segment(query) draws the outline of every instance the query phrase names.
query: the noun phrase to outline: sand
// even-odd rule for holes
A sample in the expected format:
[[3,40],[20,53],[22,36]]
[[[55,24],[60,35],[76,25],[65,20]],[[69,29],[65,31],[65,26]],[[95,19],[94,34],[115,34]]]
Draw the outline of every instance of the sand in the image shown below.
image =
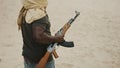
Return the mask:
[[[120,68],[120,30],[120,0],[49,0],[49,4],[47,9],[50,19],[52,25],[51,26],[52,35],[53,34],[58,30],[71,18],[75,15],[74,11],[76,10],[81,12],[81,14],[72,25],[65,35],[65,39],[69,41],[74,41],[75,46],[74,48],[70,48],[58,47],[57,50],[59,57],[58,59],[55,59],[56,64],[56,68]],[[21,31],[18,31],[16,23],[16,20],[20,9],[22,5],[20,0],[13,0],[15,1],[7,0],[0,0],[0,48],[0,68],[23,68],[23,59],[21,55],[22,51],[22,40]]]

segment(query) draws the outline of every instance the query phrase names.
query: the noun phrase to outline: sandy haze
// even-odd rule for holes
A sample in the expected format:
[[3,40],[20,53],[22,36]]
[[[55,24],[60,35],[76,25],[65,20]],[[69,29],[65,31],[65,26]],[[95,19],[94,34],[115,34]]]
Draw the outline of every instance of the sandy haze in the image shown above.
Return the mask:
[[[81,14],[76,20],[66,34],[65,39],[70,41],[74,41],[75,47],[73,48],[67,48],[61,47],[57,48],[57,51],[59,55],[59,58],[55,60],[56,62],[56,68],[120,68],[120,0],[49,0],[49,4],[47,9],[50,19],[52,25],[51,28],[52,34],[53,34],[63,26],[69,19],[75,15],[74,11],[76,10],[81,12]],[[16,19],[17,19],[18,13],[22,5],[20,0],[0,0],[0,68],[23,68],[23,59],[21,55],[22,49],[22,41],[21,32],[17,30]]]

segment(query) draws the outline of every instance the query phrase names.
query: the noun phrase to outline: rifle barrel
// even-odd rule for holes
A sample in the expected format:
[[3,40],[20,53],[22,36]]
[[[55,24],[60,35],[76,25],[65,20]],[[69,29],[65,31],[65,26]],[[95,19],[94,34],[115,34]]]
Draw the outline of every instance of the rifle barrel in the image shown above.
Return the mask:
[[80,12],[76,11],[74,12],[76,13],[75,17],[70,19],[68,23],[71,24],[73,23],[76,18],[80,15]]

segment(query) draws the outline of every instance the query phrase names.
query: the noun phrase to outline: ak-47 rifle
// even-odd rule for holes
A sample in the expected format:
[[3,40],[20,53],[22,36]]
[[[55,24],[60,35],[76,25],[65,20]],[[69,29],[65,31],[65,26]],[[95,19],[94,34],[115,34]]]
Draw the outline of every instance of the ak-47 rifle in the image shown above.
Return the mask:
[[[51,53],[54,53],[52,54],[56,57],[54,58],[58,58],[58,56],[55,50],[55,47],[59,45],[66,47],[74,47],[74,43],[72,42],[71,42],[63,41],[65,42],[57,43],[56,42],[51,44],[50,45],[47,49],[47,51],[43,57],[40,61],[37,66],[37,68],[45,68],[45,66]],[[74,18],[71,18],[59,31],[55,34],[61,34],[65,35],[66,32],[74,21],[80,14],[80,12],[75,11],[76,14]]]

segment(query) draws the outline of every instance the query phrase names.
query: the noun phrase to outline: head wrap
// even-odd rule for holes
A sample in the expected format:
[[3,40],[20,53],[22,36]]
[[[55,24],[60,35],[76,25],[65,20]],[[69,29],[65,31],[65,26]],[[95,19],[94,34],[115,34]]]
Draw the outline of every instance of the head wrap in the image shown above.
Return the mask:
[[47,7],[48,2],[46,1],[48,0],[22,0],[23,5],[26,9],[35,8],[40,8]]
[[[41,10],[45,11],[46,6],[47,7],[47,4],[48,4],[47,0],[22,0],[22,4],[23,4],[23,6],[22,9],[20,10],[19,16],[18,15],[17,24],[18,24],[18,29],[20,29],[21,28],[21,24],[22,24],[22,18],[26,16],[28,10],[29,11],[29,9],[41,9]],[[38,14],[38,13],[41,13],[41,11],[40,12],[38,12],[39,10],[36,11],[35,13],[36,13],[36,15],[40,15],[40,14]],[[37,16],[37,18],[36,19],[38,19],[38,17],[40,18],[41,16]],[[28,17],[29,15],[27,15]],[[43,8],[45,8],[43,9]],[[33,13],[33,12],[32,13]],[[37,12],[37,13],[36,12]],[[44,14],[43,15],[44,15]]]

